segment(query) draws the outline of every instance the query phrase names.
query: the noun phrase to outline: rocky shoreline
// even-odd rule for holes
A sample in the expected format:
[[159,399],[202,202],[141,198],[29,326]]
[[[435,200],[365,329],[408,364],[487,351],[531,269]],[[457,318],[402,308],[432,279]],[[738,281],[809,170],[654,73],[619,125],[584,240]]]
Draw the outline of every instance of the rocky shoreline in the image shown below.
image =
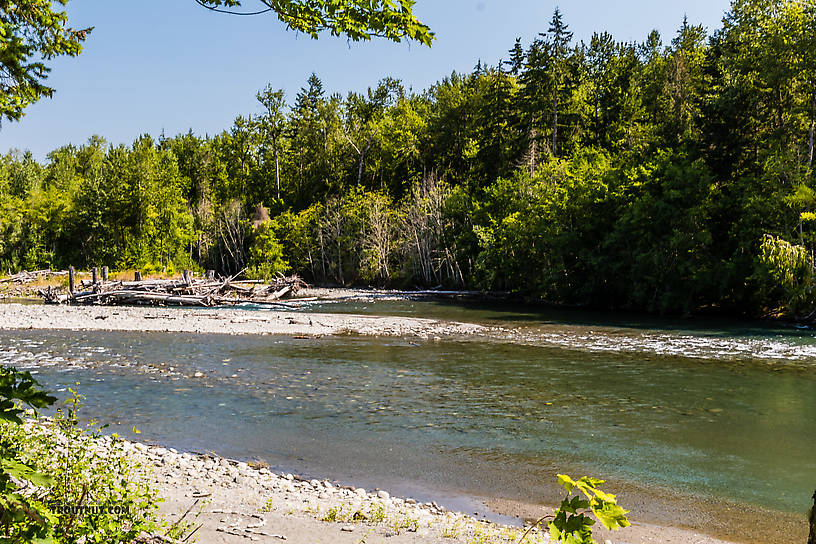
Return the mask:
[[201,309],[146,307],[86,307],[31,305],[11,303],[0,306],[0,329],[145,331],[195,333],[253,334],[318,336],[344,334],[355,334],[371,336],[412,336],[424,338],[483,335],[488,329],[479,325],[418,318],[402,317],[283,312],[249,312],[238,309]]
[[[359,544],[363,543],[412,544],[512,544],[518,543],[527,528],[505,526],[447,510],[433,502],[419,502],[411,498],[392,497],[385,489],[368,490],[328,480],[306,479],[294,474],[273,472],[263,461],[244,462],[215,455],[195,453],[103,435],[96,438],[84,434],[79,442],[65,445],[89,449],[103,459],[124,455],[144,484],[155,490],[162,501],[158,511],[170,525],[185,523],[188,528],[182,540],[207,543],[234,544],[250,542],[274,543],[287,542],[307,544]],[[669,542],[679,544],[729,544],[724,541],[684,529],[635,522],[631,527],[617,533],[596,529],[596,539],[603,544],[627,544]],[[58,433],[47,418],[25,421],[26,430],[31,433]],[[542,544],[550,541],[544,532],[534,528],[525,539],[525,544]],[[142,534],[138,541],[147,544],[162,542],[178,543],[158,534]],[[551,513],[551,509],[538,507],[541,515]]]
[[[264,462],[244,462],[208,454],[180,452],[175,449],[129,441],[116,436],[84,436],[70,444],[47,418],[25,421],[26,431],[31,434],[54,433],[62,445],[87,449],[103,460],[123,454],[143,483],[156,490],[162,501],[158,510],[170,524],[187,523],[189,540],[207,543],[286,542],[315,544],[330,543],[350,544],[377,538],[396,544],[405,543],[430,544],[444,540],[451,543],[500,542],[518,542],[523,530],[477,520],[460,513],[450,512],[434,503],[420,503],[413,499],[393,497],[386,491],[377,489],[370,491],[325,480],[307,480],[296,475],[273,473]],[[139,542],[167,542],[171,540],[157,533],[153,535],[141,534]],[[524,541],[531,544],[546,542],[546,538],[535,529]]]

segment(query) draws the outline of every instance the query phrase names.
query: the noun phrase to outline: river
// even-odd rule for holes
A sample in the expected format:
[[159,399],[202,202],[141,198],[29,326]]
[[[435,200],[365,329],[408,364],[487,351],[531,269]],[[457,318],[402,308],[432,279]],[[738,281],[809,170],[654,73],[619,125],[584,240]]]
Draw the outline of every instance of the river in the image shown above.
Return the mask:
[[495,518],[475,498],[491,498],[494,509],[517,514],[507,504],[556,501],[555,472],[606,478],[611,491],[621,490],[621,503],[645,520],[693,527],[736,540],[761,542],[798,528],[816,485],[816,341],[811,330],[709,320],[657,320],[636,316],[546,311],[528,307],[399,301],[370,301],[307,305],[301,310],[429,317],[481,323],[492,328],[490,338],[451,340],[346,336],[307,338],[120,332],[0,331],[0,363],[33,370],[44,385],[64,396],[76,381],[86,398],[85,414],[111,423],[113,430],[132,437],[134,425],[142,431],[138,438],[190,450],[266,460],[276,467],[440,502]]

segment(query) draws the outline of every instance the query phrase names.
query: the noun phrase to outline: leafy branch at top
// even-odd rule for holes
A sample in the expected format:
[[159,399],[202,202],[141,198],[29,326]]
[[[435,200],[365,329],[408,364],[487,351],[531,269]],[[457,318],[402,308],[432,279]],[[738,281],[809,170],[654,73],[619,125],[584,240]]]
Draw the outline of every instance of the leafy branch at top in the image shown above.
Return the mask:
[[429,27],[417,19],[413,13],[414,0],[257,0],[265,7],[257,10],[247,11],[235,11],[243,6],[242,0],[196,0],[197,3],[213,11],[238,15],[257,15],[272,11],[291,29],[302,32],[316,39],[320,32],[327,31],[334,36],[344,35],[354,41],[367,41],[374,37],[379,37],[394,41],[413,40],[429,47],[435,38]]
[[43,62],[59,56],[76,56],[82,51],[82,43],[93,28],[75,29],[69,25],[67,13],[54,8],[58,5],[66,5],[68,0],[1,0],[0,5],[0,123],[4,118],[13,121],[20,120],[25,108],[43,97],[52,97],[54,89],[44,84],[51,69]]

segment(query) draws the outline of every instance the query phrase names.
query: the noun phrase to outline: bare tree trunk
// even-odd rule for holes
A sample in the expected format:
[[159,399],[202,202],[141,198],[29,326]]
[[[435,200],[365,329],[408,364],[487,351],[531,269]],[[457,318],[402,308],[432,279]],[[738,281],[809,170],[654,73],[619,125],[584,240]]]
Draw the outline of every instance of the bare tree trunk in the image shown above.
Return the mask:
[[337,254],[338,274],[338,278],[340,286],[344,286],[343,274],[342,263],[342,250],[340,238],[338,234],[337,241]]
[[277,199],[281,199],[280,190],[280,177],[279,156],[278,151],[277,136],[273,136],[273,148],[275,164],[276,178]]
[[358,188],[361,184],[362,176],[365,158],[370,149],[373,137],[369,135],[365,149],[360,153],[360,158],[358,168],[358,173],[357,182]]
[[557,86],[554,92],[553,122],[552,152],[553,156],[557,158],[557,137],[558,109],[559,105],[558,98],[558,91]]
[[[809,154],[808,169],[812,168],[814,155],[814,119],[812,118],[810,123],[809,134]],[[813,94],[811,98],[811,116],[816,115],[816,94]]]
[[325,248],[323,236],[323,231],[321,227],[318,227],[318,232],[320,248],[320,256],[322,272],[322,279],[324,283],[327,277],[326,266]]

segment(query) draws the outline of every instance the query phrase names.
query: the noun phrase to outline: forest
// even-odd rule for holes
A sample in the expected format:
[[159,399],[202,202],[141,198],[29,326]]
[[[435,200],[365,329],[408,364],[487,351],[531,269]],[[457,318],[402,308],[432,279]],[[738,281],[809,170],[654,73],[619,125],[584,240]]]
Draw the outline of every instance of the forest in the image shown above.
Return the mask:
[[69,266],[170,271],[189,268],[262,278],[294,271],[315,284],[472,289],[503,292],[553,304],[684,314],[707,312],[756,316],[787,315],[806,320],[816,308],[813,247],[816,240],[816,197],[813,168],[816,109],[816,0],[734,0],[719,29],[711,31],[685,21],[667,41],[654,31],[639,43],[620,42],[608,33],[595,33],[588,43],[575,40],[560,10],[530,44],[517,39],[502,60],[492,65],[478,61],[470,74],[454,73],[421,92],[409,91],[401,81],[387,77],[365,92],[331,93],[314,73],[294,98],[271,86],[257,91],[258,106],[217,135],[142,136],[130,145],[110,145],[100,136],[52,151],[43,163],[19,150],[0,156],[0,268],[4,272]]

